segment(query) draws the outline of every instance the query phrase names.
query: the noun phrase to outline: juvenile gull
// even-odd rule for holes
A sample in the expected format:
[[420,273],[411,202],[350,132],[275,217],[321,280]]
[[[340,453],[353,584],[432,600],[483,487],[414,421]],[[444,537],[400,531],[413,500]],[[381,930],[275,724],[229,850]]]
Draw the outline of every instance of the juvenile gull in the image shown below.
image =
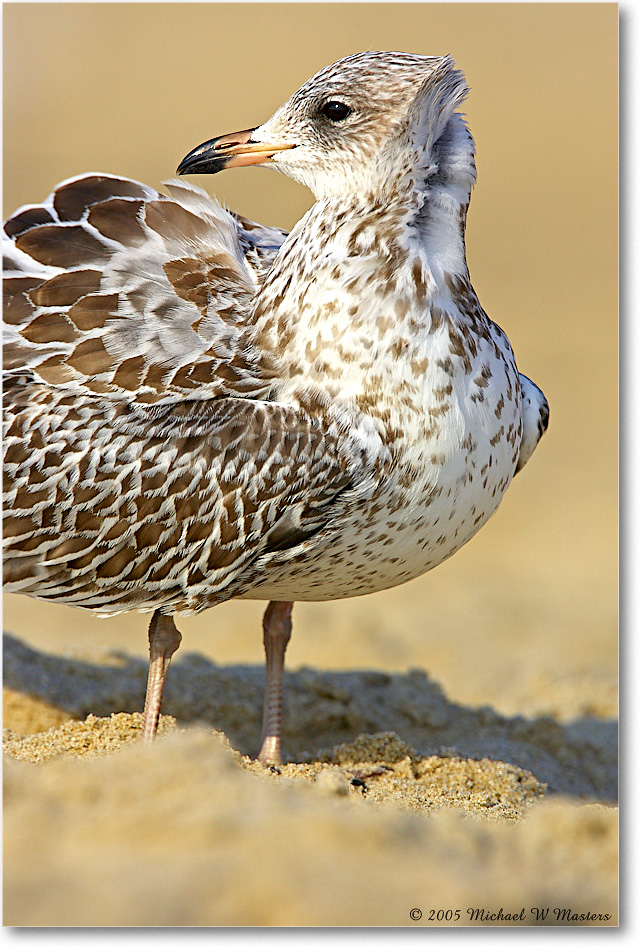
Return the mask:
[[514,474],[524,466],[548,424],[548,407],[542,392],[517,370],[509,340],[481,308],[470,281],[465,254],[465,218],[476,175],[473,140],[458,110],[468,91],[451,58],[368,51],[348,57],[314,75],[261,127],[209,140],[182,160],[178,173],[212,173],[233,165],[266,164],[309,186],[317,201],[289,234],[231,214],[190,183],[167,182],[170,198],[132,180],[97,173],[63,182],[43,204],[24,207],[5,223],[5,551],[5,589],[109,614],[131,609],[153,611],[144,736],[154,735],[169,661],[181,640],[172,615],[196,612],[235,597],[270,600],[264,619],[266,688],[260,761],[279,763],[283,669],[293,601],[337,599],[378,591],[418,577],[455,553],[493,515]]

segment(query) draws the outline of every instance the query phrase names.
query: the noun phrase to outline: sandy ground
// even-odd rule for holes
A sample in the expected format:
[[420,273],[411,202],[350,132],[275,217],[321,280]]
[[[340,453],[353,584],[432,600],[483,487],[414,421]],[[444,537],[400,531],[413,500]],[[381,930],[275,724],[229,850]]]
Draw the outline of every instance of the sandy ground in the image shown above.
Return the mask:
[[[4,660],[5,832],[5,926],[217,926],[428,926],[497,924],[490,915],[502,912],[504,925],[613,925],[617,919],[616,723],[587,716],[564,723],[550,717],[502,716],[489,707],[474,708],[448,701],[439,685],[419,669],[408,672],[300,670],[288,676],[285,742],[290,762],[278,770],[266,770],[248,757],[258,738],[262,682],[261,666],[219,667],[201,655],[187,654],[174,663],[160,737],[150,748],[139,741],[141,713],[109,711],[140,708],[145,683],[146,661],[116,652],[90,660],[42,653],[5,634]],[[534,908],[550,911],[538,922]]]
[[[45,197],[59,180],[91,169],[129,175],[159,188],[190,148],[215,135],[261,122],[318,67],[364,48],[453,54],[472,88],[465,110],[477,142],[479,179],[470,208],[467,248],[473,282],[485,310],[508,331],[521,369],[544,389],[551,405],[551,426],[542,444],[484,530],[446,565],[403,588],[344,603],[296,606],[288,661],[284,739],[288,764],[277,774],[246,759],[258,746],[262,697],[261,603],[232,603],[178,622],[185,640],[169,671],[164,735],[150,748],[136,742],[146,676],[146,618],[132,614],[103,621],[81,612],[9,596],[3,604],[5,705],[4,922],[10,925],[388,925],[614,925],[617,913],[617,172],[617,5],[609,4],[363,4],[333,4],[330,24],[327,4],[169,4],[10,4],[4,8],[4,212]],[[237,169],[201,183],[236,210],[265,223],[290,227],[311,203],[307,191],[263,169]]]

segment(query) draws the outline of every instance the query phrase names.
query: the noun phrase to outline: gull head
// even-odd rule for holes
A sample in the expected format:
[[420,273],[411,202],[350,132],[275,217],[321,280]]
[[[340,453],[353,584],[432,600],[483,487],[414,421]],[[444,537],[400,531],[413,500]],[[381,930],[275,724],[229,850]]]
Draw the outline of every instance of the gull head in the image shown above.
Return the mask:
[[397,52],[368,52],[351,55],[319,71],[285,102],[270,119],[258,127],[212,138],[190,152],[178,166],[178,174],[213,173],[235,166],[263,164],[274,168],[310,188],[317,199],[354,194],[385,193],[399,184],[399,180],[435,166],[435,147],[453,119],[464,121],[454,113],[468,92],[463,74],[456,69],[450,56],[431,57]]

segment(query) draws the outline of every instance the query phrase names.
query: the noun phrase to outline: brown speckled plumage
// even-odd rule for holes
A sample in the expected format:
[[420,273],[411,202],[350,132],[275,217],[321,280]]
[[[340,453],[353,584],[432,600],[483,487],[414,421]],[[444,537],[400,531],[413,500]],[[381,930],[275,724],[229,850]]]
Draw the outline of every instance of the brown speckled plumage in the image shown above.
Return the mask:
[[[508,338],[483,312],[471,284],[465,258],[465,219],[475,174],[473,139],[456,109],[468,90],[450,58],[365,52],[317,73],[262,127],[205,143],[185,158],[178,171],[216,171],[227,165],[266,162],[312,188],[318,201],[288,235],[232,215],[191,185],[171,181],[169,198],[142,184],[107,175],[92,175],[63,182],[45,203],[21,209],[5,225],[5,583],[8,589],[108,613],[131,609],[154,610],[166,668],[179,636],[161,617],[203,609],[233,597],[265,598],[275,602],[265,618],[269,668],[283,666],[279,650],[270,657],[270,634],[283,654],[290,629],[290,601],[341,598],[383,589],[420,575],[457,551],[493,513],[516,471],[523,467],[546,427],[549,409],[539,389],[517,372]],[[278,760],[274,747],[263,759]]]

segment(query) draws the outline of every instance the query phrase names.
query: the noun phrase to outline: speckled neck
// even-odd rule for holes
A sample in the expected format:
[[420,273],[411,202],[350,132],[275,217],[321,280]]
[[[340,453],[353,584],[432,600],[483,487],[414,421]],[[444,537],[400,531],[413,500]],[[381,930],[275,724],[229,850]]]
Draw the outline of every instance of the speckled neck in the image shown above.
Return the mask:
[[346,376],[346,367],[376,365],[379,357],[389,360],[389,347],[403,338],[405,351],[421,350],[421,340],[433,327],[433,304],[442,313],[452,311],[453,319],[462,319],[458,309],[452,305],[451,289],[454,280],[469,285],[465,251],[465,221],[475,171],[473,141],[461,117],[454,116],[422,165],[418,157],[414,168],[385,196],[375,193],[324,199],[317,202],[291,232],[280,251],[256,301],[253,316],[258,344],[288,364],[285,377],[305,374],[327,378]]

